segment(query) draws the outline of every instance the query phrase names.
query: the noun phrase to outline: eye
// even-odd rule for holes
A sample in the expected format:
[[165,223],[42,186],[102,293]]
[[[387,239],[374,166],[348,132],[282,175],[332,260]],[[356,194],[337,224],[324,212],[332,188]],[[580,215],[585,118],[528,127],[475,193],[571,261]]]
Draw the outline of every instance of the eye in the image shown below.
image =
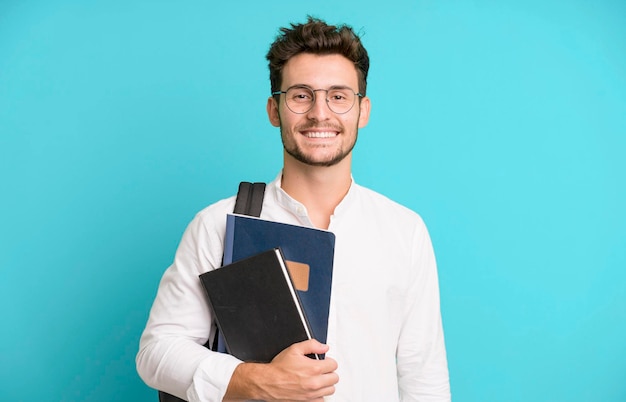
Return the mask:
[[338,90],[332,90],[334,91],[329,91],[328,96],[329,101],[336,102],[345,102],[350,98],[348,93],[344,91]]
[[309,90],[305,88],[293,88],[289,90],[288,95],[289,99],[293,101],[298,103],[302,103],[311,102],[313,98],[313,93]]

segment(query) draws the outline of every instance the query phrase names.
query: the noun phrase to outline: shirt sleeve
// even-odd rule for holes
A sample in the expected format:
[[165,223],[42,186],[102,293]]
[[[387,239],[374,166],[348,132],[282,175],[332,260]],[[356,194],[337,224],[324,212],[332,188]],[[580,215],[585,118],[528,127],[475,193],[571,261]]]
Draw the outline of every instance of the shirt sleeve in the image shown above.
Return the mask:
[[414,239],[415,249],[412,257],[414,274],[409,292],[412,298],[406,306],[404,323],[400,335],[397,353],[397,367],[401,401],[451,401],[448,368],[442,324],[436,263],[431,241],[425,226],[421,223],[416,230]]
[[212,313],[198,276],[202,273],[215,269],[221,265],[223,224],[214,224],[199,214],[187,227],[177,251],[173,264],[167,269],[162,278],[150,314],[146,327],[141,337],[139,351],[136,358],[137,371],[146,384],[154,388],[190,401],[221,401],[234,370],[241,361],[229,355],[211,351],[202,345],[215,335]]

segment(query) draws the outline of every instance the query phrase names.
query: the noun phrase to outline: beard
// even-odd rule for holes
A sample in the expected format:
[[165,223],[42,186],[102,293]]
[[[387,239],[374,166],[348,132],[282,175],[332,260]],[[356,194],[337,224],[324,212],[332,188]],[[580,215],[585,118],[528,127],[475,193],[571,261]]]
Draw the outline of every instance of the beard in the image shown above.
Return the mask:
[[[289,141],[289,138],[286,136],[281,122],[280,130],[282,143],[285,151],[296,160],[304,164],[311,166],[329,167],[338,164],[350,154],[355,146],[358,136],[358,126],[354,128],[355,132],[354,141],[349,144],[343,144],[348,146],[346,147],[338,148],[335,153],[321,160],[309,155],[300,147],[296,141]],[[304,130],[312,128],[323,128],[321,127],[337,129],[341,133],[345,131],[335,126],[309,124],[309,125],[297,127],[295,131]]]

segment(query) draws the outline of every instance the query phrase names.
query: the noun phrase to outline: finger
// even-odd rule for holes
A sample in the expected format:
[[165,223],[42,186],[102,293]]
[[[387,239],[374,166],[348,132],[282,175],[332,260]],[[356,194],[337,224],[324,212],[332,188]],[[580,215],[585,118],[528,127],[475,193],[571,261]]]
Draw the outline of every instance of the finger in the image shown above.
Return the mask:
[[310,401],[323,401],[325,396],[329,396],[334,394],[335,393],[335,389],[334,385],[332,386],[325,387],[320,389],[315,392],[315,397],[310,397],[313,398],[308,400]]
[[300,354],[304,354],[304,355],[313,353],[316,354],[322,354],[326,353],[329,349],[328,345],[320,343],[320,342],[314,339],[303,341],[292,345],[298,352]]
[[320,360],[316,363],[318,363],[318,368],[320,373],[329,373],[334,372],[337,370],[338,366],[337,362],[333,359],[327,356],[324,360]]
[[320,382],[320,387],[323,388],[327,388],[332,387],[339,382],[339,376],[334,372],[330,372],[325,374],[324,373],[321,377]]

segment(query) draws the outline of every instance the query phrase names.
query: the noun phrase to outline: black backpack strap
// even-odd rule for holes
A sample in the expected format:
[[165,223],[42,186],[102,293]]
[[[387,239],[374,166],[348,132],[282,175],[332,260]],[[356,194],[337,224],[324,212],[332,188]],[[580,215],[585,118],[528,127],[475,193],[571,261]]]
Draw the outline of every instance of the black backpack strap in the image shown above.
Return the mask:
[[158,391],[158,396],[159,402],[186,402],[186,401],[173,395],[167,393],[163,391]]
[[238,214],[259,217],[261,213],[262,206],[266,184],[257,182],[256,183],[244,182],[240,182],[239,189],[233,213]]
[[[238,190],[237,197],[233,213],[258,217],[260,217],[266,184],[262,183],[241,182]],[[159,391],[158,394],[159,398],[159,402],[184,402],[184,400],[169,394],[163,391]],[[218,337],[219,331],[215,335],[212,345],[205,344],[205,348],[210,346],[210,350],[217,350]]]
[[[240,182],[233,213],[238,214],[260,217],[266,184],[259,182],[252,183],[250,182]],[[218,350],[219,333],[219,329],[218,329],[212,343],[207,342],[206,347],[210,347],[211,350],[216,351]]]

